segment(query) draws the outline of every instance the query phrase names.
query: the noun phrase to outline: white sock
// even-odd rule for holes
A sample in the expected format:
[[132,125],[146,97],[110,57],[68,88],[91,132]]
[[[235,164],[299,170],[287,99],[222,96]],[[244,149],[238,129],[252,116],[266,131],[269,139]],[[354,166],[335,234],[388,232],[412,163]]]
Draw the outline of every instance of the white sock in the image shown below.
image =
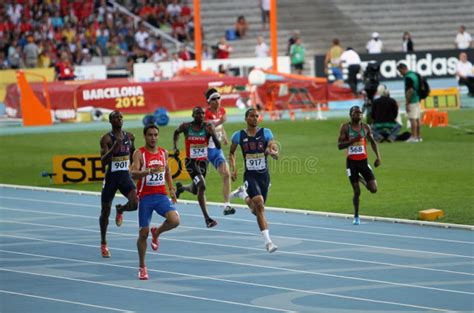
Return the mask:
[[225,202],[224,205],[224,207],[230,206],[230,202]]
[[271,242],[272,242],[269,235],[269,231],[270,230],[266,229],[260,232],[262,233],[265,243],[266,244],[267,244]]

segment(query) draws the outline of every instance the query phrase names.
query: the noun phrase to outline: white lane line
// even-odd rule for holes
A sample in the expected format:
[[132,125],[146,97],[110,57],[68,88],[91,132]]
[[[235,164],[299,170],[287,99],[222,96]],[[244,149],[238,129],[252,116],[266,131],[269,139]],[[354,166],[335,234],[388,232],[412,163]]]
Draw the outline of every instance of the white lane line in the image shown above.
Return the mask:
[[[460,294],[474,295],[474,293],[464,291],[440,288],[411,284],[400,283],[380,280],[369,279],[350,276],[330,274],[326,273],[311,271],[291,269],[287,268],[274,266],[249,264],[240,262],[225,261],[207,258],[192,257],[162,253],[160,255],[185,259],[189,259],[208,262],[212,262],[236,265],[247,267],[251,267],[267,269],[301,274],[305,274],[342,279],[374,283],[402,287],[414,288],[432,290]],[[9,235],[4,235],[0,234],[0,237],[11,237],[19,239],[24,239],[32,241],[36,241],[78,246],[89,247],[97,249],[97,246],[93,245],[82,244],[63,241],[58,241],[25,237]],[[119,248],[113,248],[114,250],[118,250],[126,252],[131,252],[136,253],[136,251],[134,250]],[[252,249],[256,251],[260,249]]]
[[[346,296],[329,293],[326,293],[308,290],[299,289],[276,286],[263,284],[251,283],[205,276],[185,274],[177,272],[173,272],[158,270],[150,270],[150,271],[183,276],[202,279],[219,281],[245,285],[279,290],[287,292],[296,292],[313,295],[318,295],[339,298],[367,302],[407,307],[420,309],[424,309],[445,312],[452,312],[451,310],[414,305],[402,303],[378,300],[356,297]],[[30,255],[47,258],[63,260],[97,265],[101,265],[124,268],[135,269],[134,267],[105,263],[82,260],[63,258],[61,258],[23,253],[17,253],[24,255]],[[53,275],[40,274],[29,272],[18,271],[19,273],[25,273],[35,275],[43,276],[43,275],[57,278],[57,276]],[[0,270],[15,272],[17,271],[0,268]],[[0,250],[7,253],[11,251]],[[92,281],[85,281],[87,282],[96,283]]]
[[[388,266],[393,267],[438,272],[461,275],[474,276],[474,273],[455,271],[441,269],[429,268],[418,266],[406,265],[391,263],[371,261],[357,259],[338,257],[315,254],[310,254],[306,253],[285,251],[279,250],[279,254],[283,254],[290,255],[329,259],[376,265]],[[59,229],[83,231],[84,232],[99,233],[99,230],[82,228],[61,226],[45,224],[12,221],[8,220],[0,220],[0,223],[5,223],[25,225],[36,226]],[[261,249],[248,247],[213,243],[191,240],[193,241],[171,238],[166,238],[161,239],[165,241],[184,242],[182,243],[212,246],[241,249],[248,250],[261,251]],[[136,237],[136,235],[130,234],[125,234],[108,230],[108,234],[112,234],[125,237]],[[179,225],[182,229],[187,227]],[[203,231],[209,231],[208,229]],[[251,234],[253,236],[257,235]]]
[[[4,290],[0,290],[0,293],[2,293],[20,296],[34,298],[38,299],[51,301],[64,303],[77,305],[96,308],[107,310],[120,312],[127,313],[133,313],[134,311],[123,310],[109,307],[103,306],[94,305],[81,302],[70,301],[56,298],[46,297],[33,295],[31,294],[21,293],[10,291]],[[5,302],[9,300],[5,299],[4,298]]]
[[[378,246],[358,244],[344,242],[323,240],[306,238],[272,235],[273,238],[280,238],[300,241],[304,241],[322,243],[334,245],[339,245],[363,248],[386,250],[400,252],[404,252],[437,255],[442,256],[463,258],[474,259],[474,256],[463,255],[457,254],[452,254],[439,252],[397,248]],[[46,215],[50,215],[65,216],[85,218],[92,219],[90,218],[96,219],[96,217],[81,215],[61,213],[41,212],[33,210],[27,210],[21,209],[11,208],[0,206],[0,210],[6,210],[22,212],[34,213]],[[186,226],[179,226],[185,228],[201,231],[208,231],[224,233],[231,234],[248,235],[253,236],[257,236],[257,233],[252,233],[214,229],[211,230],[200,227]]]
[[[316,226],[295,224],[285,223],[271,222],[270,225],[276,225],[293,227],[313,229],[317,229],[333,231],[338,232],[344,232],[362,234],[368,235],[383,236],[399,238],[404,238],[421,240],[432,241],[447,242],[465,244],[474,245],[474,241],[467,241],[437,238],[417,236],[412,236],[397,234],[391,234],[385,233],[343,229],[327,227]],[[34,202],[47,203],[60,204],[70,206],[76,206],[89,207],[97,209],[100,208],[100,204],[95,205],[78,203],[76,202],[70,202],[47,200],[34,199],[4,196],[0,196],[0,198],[15,200],[29,201]],[[220,219],[239,221],[249,223],[255,223],[255,220],[240,219],[233,217],[220,217]],[[181,215],[186,216],[201,217],[201,215],[192,214],[184,213],[180,212]],[[189,205],[191,203],[185,203]]]
[[82,279],[68,277],[55,275],[45,274],[23,271],[13,270],[4,268],[0,268],[0,271],[29,275],[51,278],[59,279],[77,282],[84,283],[99,285],[118,288],[127,289],[138,291],[142,291],[160,294],[170,295],[180,297],[193,299],[198,300],[214,302],[246,307],[251,308],[255,308],[268,310],[282,312],[291,312],[291,311],[275,308],[254,305],[236,302],[203,297],[189,295],[177,293],[162,291],[151,289],[134,287],[115,284],[102,282],[93,281]]

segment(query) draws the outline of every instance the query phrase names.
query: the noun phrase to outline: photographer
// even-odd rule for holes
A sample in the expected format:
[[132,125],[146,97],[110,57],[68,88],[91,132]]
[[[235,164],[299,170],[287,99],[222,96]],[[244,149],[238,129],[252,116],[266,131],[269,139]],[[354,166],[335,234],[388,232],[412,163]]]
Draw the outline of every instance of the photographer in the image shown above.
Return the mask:
[[396,119],[398,114],[398,105],[395,99],[391,98],[388,88],[384,85],[379,85],[376,92],[381,96],[374,100],[371,112],[371,117],[373,121],[372,128],[374,138],[378,143],[385,141],[392,142],[396,140],[401,128],[401,125],[397,123]]
[[372,106],[374,99],[375,94],[377,93],[377,89],[379,85],[380,80],[379,65],[375,62],[369,62],[364,72],[364,76],[363,77],[364,81],[365,101],[363,108],[363,112],[366,113],[368,125],[373,123],[371,111],[372,111]]

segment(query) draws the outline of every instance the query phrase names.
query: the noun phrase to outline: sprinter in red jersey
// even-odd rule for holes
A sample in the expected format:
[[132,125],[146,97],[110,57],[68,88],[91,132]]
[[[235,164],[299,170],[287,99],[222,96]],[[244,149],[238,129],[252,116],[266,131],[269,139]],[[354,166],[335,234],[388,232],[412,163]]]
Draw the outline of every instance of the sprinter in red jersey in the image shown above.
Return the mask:
[[[133,162],[130,171],[133,179],[138,180],[137,187],[137,192],[139,199],[138,213],[139,215],[139,236],[137,242],[137,246],[139,257],[139,271],[138,275],[140,280],[147,280],[148,276],[145,260],[147,245],[148,232],[152,232],[152,239],[151,246],[154,251],[158,250],[159,244],[159,237],[162,233],[177,227],[180,222],[179,215],[173,203],[176,203],[176,197],[171,174],[167,162],[167,151],[157,145],[159,132],[159,128],[154,124],[148,124],[144,129],[145,146],[138,149],[133,155]],[[152,219],[153,211],[167,219],[158,227],[149,228]],[[167,185],[172,202],[167,197],[166,185]]]
[[368,162],[367,147],[367,140],[370,141],[372,149],[376,155],[376,159],[374,163],[375,168],[381,164],[380,155],[377,144],[373,137],[370,126],[361,122],[361,118],[362,112],[359,106],[353,106],[350,110],[351,121],[342,125],[340,129],[340,133],[338,141],[338,150],[347,149],[347,166],[346,171],[352,186],[354,194],[353,198],[354,212],[354,225],[360,225],[359,212],[359,202],[360,192],[359,181],[366,186],[371,193],[377,193],[377,183],[373,172]]

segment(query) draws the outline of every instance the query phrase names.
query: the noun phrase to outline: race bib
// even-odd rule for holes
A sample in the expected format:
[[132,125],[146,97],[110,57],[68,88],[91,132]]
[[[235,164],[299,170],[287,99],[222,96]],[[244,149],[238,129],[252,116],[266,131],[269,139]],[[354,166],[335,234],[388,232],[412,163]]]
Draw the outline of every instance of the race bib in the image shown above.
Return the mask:
[[159,173],[156,173],[150,174],[146,176],[146,186],[160,186],[165,185],[164,171]]
[[266,165],[265,158],[264,154],[259,153],[261,154],[247,154],[246,157],[246,168],[249,170],[262,170],[266,169]]
[[207,158],[207,146],[202,144],[191,144],[190,147],[190,158],[192,159]]
[[130,161],[128,156],[125,156],[121,157],[114,157],[112,158],[111,167],[111,172],[122,171],[128,171],[129,169]]
[[348,147],[348,154],[351,155],[358,155],[365,154],[365,146],[363,145],[353,145]]

